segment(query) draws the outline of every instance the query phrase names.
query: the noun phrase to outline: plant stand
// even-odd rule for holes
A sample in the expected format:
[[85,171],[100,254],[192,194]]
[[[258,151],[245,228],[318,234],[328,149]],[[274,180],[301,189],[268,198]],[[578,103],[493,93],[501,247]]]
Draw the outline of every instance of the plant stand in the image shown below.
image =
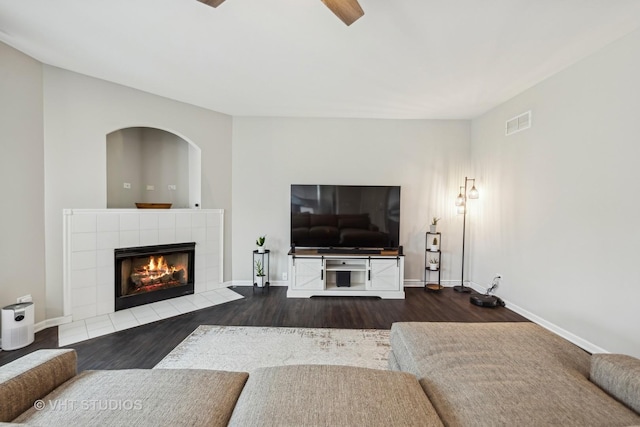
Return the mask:
[[[269,276],[269,266],[270,250],[264,250],[264,252],[260,252],[257,250],[253,250],[253,262],[252,266],[253,274],[253,292],[255,293],[256,289],[258,289],[263,293],[266,291],[268,294],[270,285]],[[264,275],[261,279],[258,275],[257,277],[256,264],[259,261],[263,267]],[[262,282],[262,286],[258,285]]]
[[[443,288],[441,282],[442,254],[440,248],[442,247],[441,234],[440,232],[427,232],[425,238],[425,270],[424,291],[439,291]],[[429,267],[429,258],[438,258],[438,268],[434,270]],[[432,250],[432,244],[433,238],[438,238],[438,250]]]

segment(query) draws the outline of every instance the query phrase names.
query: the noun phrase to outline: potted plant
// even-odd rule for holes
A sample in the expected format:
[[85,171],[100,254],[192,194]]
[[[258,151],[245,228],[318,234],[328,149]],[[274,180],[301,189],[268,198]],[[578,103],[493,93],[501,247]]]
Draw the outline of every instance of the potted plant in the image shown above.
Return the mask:
[[439,250],[439,246],[437,237],[434,237],[432,241],[432,243],[430,249],[431,251],[435,251],[434,252]]
[[431,258],[429,261],[429,269],[432,270],[438,270],[439,263],[439,259],[437,258]]
[[266,234],[265,236],[261,236],[256,240],[256,244],[258,247],[258,253],[263,253],[265,252],[265,248]]
[[260,260],[257,260],[255,263],[256,281],[256,285],[259,287],[264,287],[264,279],[265,275],[264,271],[264,267]]
[[430,225],[430,231],[431,233],[435,233],[437,228],[437,224],[440,219],[441,218],[435,217],[434,216]]

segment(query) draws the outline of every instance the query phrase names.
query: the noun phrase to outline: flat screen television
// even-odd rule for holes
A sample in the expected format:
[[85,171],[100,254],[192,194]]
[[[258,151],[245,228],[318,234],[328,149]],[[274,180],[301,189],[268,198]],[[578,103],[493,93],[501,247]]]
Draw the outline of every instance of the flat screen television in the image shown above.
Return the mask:
[[292,247],[315,248],[398,249],[400,228],[400,186],[319,185],[291,185],[291,230],[290,237]]

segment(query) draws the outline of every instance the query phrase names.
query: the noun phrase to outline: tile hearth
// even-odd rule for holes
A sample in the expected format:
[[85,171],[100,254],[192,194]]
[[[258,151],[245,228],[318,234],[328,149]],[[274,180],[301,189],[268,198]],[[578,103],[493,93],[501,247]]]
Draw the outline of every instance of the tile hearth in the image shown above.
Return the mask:
[[72,344],[111,333],[135,327],[201,309],[244,298],[243,296],[227,288],[221,288],[197,294],[189,295],[135,307],[62,325],[58,326],[58,338],[60,347]]

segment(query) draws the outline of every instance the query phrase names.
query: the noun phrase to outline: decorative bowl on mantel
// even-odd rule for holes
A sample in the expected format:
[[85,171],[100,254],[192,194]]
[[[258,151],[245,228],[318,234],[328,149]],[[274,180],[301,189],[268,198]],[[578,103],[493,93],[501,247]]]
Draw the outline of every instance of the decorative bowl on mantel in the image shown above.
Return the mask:
[[136,207],[139,209],[167,209],[171,208],[172,204],[170,203],[140,203],[136,202]]

